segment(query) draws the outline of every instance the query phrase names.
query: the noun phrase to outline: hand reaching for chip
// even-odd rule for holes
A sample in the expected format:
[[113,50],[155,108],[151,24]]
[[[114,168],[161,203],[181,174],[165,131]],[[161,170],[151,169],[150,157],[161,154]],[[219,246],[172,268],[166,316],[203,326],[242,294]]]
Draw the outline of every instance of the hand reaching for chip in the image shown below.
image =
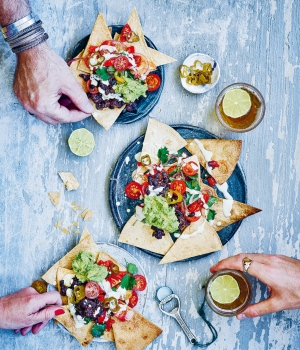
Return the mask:
[[34,288],[30,287],[28,288],[22,289],[15,293],[1,297],[0,300],[0,329],[14,329],[16,334],[19,331],[24,336],[31,330],[33,334],[37,334],[47,324],[49,320],[56,316],[63,314],[64,310],[60,307],[62,304],[61,297],[59,293],[55,291],[39,294]]
[[252,260],[251,264],[247,271],[250,275],[254,276],[267,285],[270,295],[268,298],[258,303],[250,305],[242,314],[237,315],[238,320],[242,320],[247,317],[251,318],[278,311],[300,308],[300,262],[299,260],[280,255],[254,254],[239,254],[223,260],[209,269],[213,273],[223,269],[235,269],[243,271],[243,259],[246,257]]
[[46,123],[54,125],[62,123],[75,122],[82,120],[91,115],[93,108],[86,95],[76,81],[65,61],[60,57],[45,43],[43,43],[33,48],[17,54],[18,60],[15,74],[14,85],[14,91],[19,101],[31,114],[35,114],[37,119],[43,120]]

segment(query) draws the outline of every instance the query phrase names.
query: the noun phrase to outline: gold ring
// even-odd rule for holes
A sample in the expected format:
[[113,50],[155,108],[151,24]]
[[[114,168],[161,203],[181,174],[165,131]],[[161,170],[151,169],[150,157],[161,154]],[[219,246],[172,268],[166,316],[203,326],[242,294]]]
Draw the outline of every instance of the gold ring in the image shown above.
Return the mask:
[[250,266],[251,266],[252,260],[250,258],[246,257],[243,259],[243,271],[246,272],[247,272]]

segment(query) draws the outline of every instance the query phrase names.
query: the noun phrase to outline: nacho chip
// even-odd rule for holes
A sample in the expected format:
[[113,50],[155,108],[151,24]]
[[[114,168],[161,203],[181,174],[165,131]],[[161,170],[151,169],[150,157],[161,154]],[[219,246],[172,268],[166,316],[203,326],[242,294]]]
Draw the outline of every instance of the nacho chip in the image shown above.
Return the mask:
[[58,206],[60,199],[60,192],[49,192],[48,195],[52,203],[56,206]]
[[201,217],[198,221],[194,222],[184,230],[180,237],[179,237],[171,248],[158,264],[163,264],[178,261],[205,254],[220,250],[223,248],[221,241],[218,235],[215,230],[211,227],[204,217]]
[[[238,161],[242,146],[242,140],[226,140],[204,139],[199,139],[205,150],[212,153],[211,160],[218,161],[219,167],[214,168],[211,173],[211,174],[217,182],[217,183],[222,184],[230,177],[235,168]],[[187,148],[189,152],[197,156],[201,165],[207,170],[207,164],[206,160],[195,139],[188,139],[186,148]]]
[[112,318],[116,321],[112,326],[115,338],[116,348],[118,350],[142,350],[148,345],[162,333],[162,329],[157,326],[141,315],[134,310],[128,307],[129,312],[134,312],[132,317],[129,321],[122,322],[115,317]]
[[158,66],[168,64],[176,61],[177,60],[163,53],[152,48],[148,47],[149,52],[150,51],[152,58],[153,61],[156,66]]
[[79,182],[77,180],[71,172],[58,172],[58,174],[61,178],[64,183],[65,186],[68,191],[75,190],[80,186]]
[[95,110],[92,115],[96,120],[105,130],[109,130],[121,113],[125,107],[125,105],[124,105],[120,108],[115,108],[113,109],[105,108],[101,110]]
[[169,233],[165,231],[165,236],[162,237],[162,239],[157,239],[152,235],[153,231],[150,226],[147,225],[136,219],[138,218],[134,214],[128,221],[121,232],[120,236],[118,241],[124,243],[128,244],[157,253],[163,255],[169,250],[174,243]]
[[67,329],[82,345],[82,346],[86,347],[93,339],[94,338],[91,333],[91,330],[93,326],[93,323],[91,322],[81,328],[77,328],[76,329],[74,320],[67,306],[65,306],[61,307],[65,310],[65,313],[61,315],[57,316],[55,316],[55,319]]
[[83,250],[87,251],[91,253],[97,258],[98,251],[98,247],[97,246],[93,240],[92,236],[89,233],[86,228],[84,230],[87,237],[84,239],[76,246],[63,257],[52,266],[42,277],[46,282],[55,286],[57,285],[56,280],[57,271],[59,267],[63,267],[67,269],[72,269],[72,262],[75,256],[82,250]]

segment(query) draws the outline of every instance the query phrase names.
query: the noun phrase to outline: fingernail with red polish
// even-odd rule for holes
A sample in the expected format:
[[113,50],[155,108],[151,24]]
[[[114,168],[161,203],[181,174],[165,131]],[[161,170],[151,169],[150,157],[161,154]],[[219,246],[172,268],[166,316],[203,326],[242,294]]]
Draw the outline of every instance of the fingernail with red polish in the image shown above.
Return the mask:
[[238,320],[244,320],[247,316],[244,314],[241,314],[237,315]]
[[66,312],[62,309],[59,309],[55,311],[55,316],[58,316],[63,314]]

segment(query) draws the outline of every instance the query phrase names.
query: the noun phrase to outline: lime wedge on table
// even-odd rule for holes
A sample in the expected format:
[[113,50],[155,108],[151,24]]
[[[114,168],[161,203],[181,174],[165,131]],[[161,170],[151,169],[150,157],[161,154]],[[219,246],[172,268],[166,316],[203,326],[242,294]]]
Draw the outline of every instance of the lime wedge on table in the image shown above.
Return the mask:
[[248,92],[242,89],[233,89],[228,91],[225,95],[223,99],[222,105],[224,113],[228,116],[232,118],[237,118],[241,117],[246,114],[247,114],[251,107],[251,100],[250,96]]
[[223,276],[219,276],[211,283],[209,291],[213,300],[221,304],[229,304],[236,300],[239,296],[240,294],[240,290],[239,286],[237,282],[232,276],[228,275],[221,275]]
[[92,133],[83,127],[72,132],[68,140],[68,143],[70,148],[73,153],[79,156],[86,156],[90,154],[93,150],[95,145],[94,137]]

